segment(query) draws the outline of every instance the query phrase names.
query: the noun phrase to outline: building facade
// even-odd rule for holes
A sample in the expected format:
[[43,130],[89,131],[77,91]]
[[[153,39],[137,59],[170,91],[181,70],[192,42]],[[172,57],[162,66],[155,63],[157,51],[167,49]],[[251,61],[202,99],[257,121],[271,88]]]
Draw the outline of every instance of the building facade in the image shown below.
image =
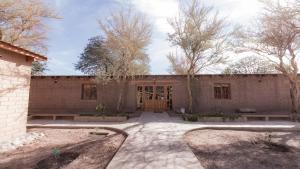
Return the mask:
[[25,134],[26,130],[27,115],[28,111],[29,93],[30,84],[31,76],[31,67],[33,59],[47,60],[44,56],[39,55],[18,47],[9,44],[4,42],[0,41],[0,142],[9,140]]
[[[268,75],[198,75],[192,84],[194,101],[193,108],[194,112],[205,113],[230,112],[234,112],[238,109],[254,109],[258,112],[268,113],[269,112],[289,112],[291,104],[289,90],[289,83],[282,75],[276,74]],[[106,84],[97,81],[95,77],[91,76],[34,76],[31,81],[29,109],[29,114],[40,113],[88,113],[95,112],[95,108],[98,104],[102,104],[106,107],[106,111],[116,111],[120,87],[117,83],[113,82]],[[186,83],[186,77],[182,75],[143,75],[127,80],[126,89],[124,93],[123,106],[123,111],[158,111],[177,110],[188,107],[188,97]]]

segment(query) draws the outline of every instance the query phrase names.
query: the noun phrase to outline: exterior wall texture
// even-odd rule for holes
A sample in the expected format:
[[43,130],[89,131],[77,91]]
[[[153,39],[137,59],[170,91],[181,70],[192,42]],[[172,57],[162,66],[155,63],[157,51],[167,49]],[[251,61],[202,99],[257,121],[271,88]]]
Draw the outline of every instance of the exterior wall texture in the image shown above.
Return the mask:
[[[281,75],[199,75],[193,83],[194,106],[193,108],[195,112],[203,113],[228,112],[233,112],[237,109],[242,108],[248,108],[255,109],[259,112],[288,112],[290,108],[289,85],[288,81]],[[117,84],[112,82],[106,85],[102,85],[96,82],[94,77],[76,76],[39,76],[37,77],[32,77],[30,92],[29,113],[72,113],[95,112],[95,108],[97,104],[101,103],[105,105],[109,111],[115,111],[117,103],[119,88]],[[149,75],[147,76],[141,76],[128,81],[128,83],[123,105],[124,111],[135,111],[137,106],[137,86],[142,85],[171,85],[173,88],[173,110],[177,110],[181,108],[188,108],[188,100],[185,76],[159,75]],[[230,84],[231,95],[231,99],[215,99],[214,94],[214,85],[217,83],[225,83]],[[81,100],[81,94],[82,84],[91,84],[97,84],[97,98],[96,100]]]
[[[199,79],[196,83],[194,92],[196,100],[195,99],[194,110],[201,112],[212,112],[216,111],[231,112],[237,109],[242,108],[250,108],[255,109],[259,112],[286,112],[290,110],[290,105],[289,84],[287,80],[281,75],[238,75],[236,76],[204,76]],[[231,92],[231,99],[215,99],[213,89],[215,83],[225,83],[230,84]]]
[[26,126],[28,109],[29,93],[30,82],[31,72],[31,68],[32,58],[9,52],[0,48],[0,134],[1,132],[0,142],[9,140],[22,135],[26,133]]

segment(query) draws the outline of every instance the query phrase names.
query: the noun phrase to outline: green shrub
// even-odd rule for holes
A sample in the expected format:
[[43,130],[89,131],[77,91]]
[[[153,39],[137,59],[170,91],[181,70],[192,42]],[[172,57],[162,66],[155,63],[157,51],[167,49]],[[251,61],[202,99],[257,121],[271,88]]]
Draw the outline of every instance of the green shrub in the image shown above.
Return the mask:
[[198,115],[194,114],[185,114],[187,115],[182,115],[183,119],[183,120],[188,121],[194,122],[198,121]]
[[234,121],[240,117],[240,115],[239,114],[231,113],[224,113],[220,112],[218,113],[204,114],[200,114],[198,115],[198,119],[202,119],[212,117],[217,117],[222,118],[223,121],[227,121],[226,120],[230,121]]
[[227,119],[230,119],[228,120],[233,121],[239,118],[240,117],[242,117],[238,114],[227,114],[226,117],[227,115]]
[[59,157],[61,153],[60,149],[56,148],[55,147],[52,151],[52,156],[53,154],[54,158],[57,158],[55,159],[59,158]]
[[103,114],[105,110],[105,106],[104,105],[100,103],[100,105],[99,103],[96,107],[96,111],[100,114],[97,115],[103,115]]

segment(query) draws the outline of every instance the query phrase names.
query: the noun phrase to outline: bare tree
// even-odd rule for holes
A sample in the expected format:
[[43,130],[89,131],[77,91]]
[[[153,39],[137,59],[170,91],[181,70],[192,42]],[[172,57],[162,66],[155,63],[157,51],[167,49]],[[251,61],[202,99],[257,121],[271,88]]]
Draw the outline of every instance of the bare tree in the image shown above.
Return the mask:
[[[52,9],[41,0],[0,0],[0,39],[9,43],[37,52],[45,53],[47,50],[47,46],[45,43],[47,38],[47,34],[48,28],[45,24],[45,19],[57,19],[59,18],[53,9]],[[32,74],[40,74],[47,70],[45,62],[41,63],[37,62],[34,62],[32,72]]]
[[[228,33],[226,33],[224,29],[225,27],[224,18],[219,19],[218,13],[214,11],[213,7],[207,7],[202,4],[200,0],[193,0],[188,2],[190,3],[185,4],[181,4],[182,8],[180,10],[178,17],[173,19],[169,20],[169,24],[173,27],[174,33],[169,34],[169,41],[175,46],[179,47],[182,51],[182,55],[177,55],[170,54],[168,57],[171,63],[172,68],[173,72],[182,74],[183,73],[187,75],[187,85],[189,104],[189,112],[192,113],[193,103],[192,90],[191,85],[191,81],[194,77],[194,75],[199,73],[206,67],[222,63],[225,61],[224,52],[227,47],[226,43],[228,39]],[[183,62],[184,66],[181,66]]]
[[225,74],[264,74],[273,73],[277,73],[279,72],[275,69],[275,65],[274,64],[269,62],[268,60],[264,59],[254,56],[249,56],[244,58],[243,58],[234,63],[230,64],[223,72]]
[[167,56],[168,59],[171,65],[168,71],[169,71],[170,74],[185,75],[187,74],[188,66],[189,66],[186,60],[182,57],[178,57],[178,55],[177,54],[169,53]]
[[2,33],[2,40],[12,44],[16,45],[35,51],[39,52],[43,52],[48,49],[45,43],[46,38],[47,40],[47,27],[44,22],[44,19],[50,18],[53,19],[53,18],[57,19],[58,17],[54,10],[47,6],[43,1],[39,0],[2,0],[0,3],[0,29]]
[[118,113],[121,110],[122,106],[124,92],[126,85],[126,80],[140,73],[149,73],[149,58],[146,53],[145,48],[149,45],[151,37],[152,27],[151,25],[145,17],[145,16],[139,13],[132,8],[124,8],[117,12],[111,13],[110,17],[105,20],[99,21],[101,28],[105,36],[104,46],[109,50],[110,54],[114,57],[112,66],[106,71],[99,71],[98,76],[102,81],[111,80],[115,80],[121,85],[118,99],[117,108]]
[[300,18],[299,1],[276,2],[276,3],[269,1],[263,1],[265,7],[261,15],[258,19],[258,21],[253,28],[238,34],[238,40],[239,52],[254,52],[259,55],[268,58],[270,62],[276,65],[276,69],[282,73],[289,80],[290,86],[290,92],[292,104],[292,112],[294,119],[299,113],[299,105],[300,94],[298,78],[298,64],[297,62],[299,54],[300,46]]

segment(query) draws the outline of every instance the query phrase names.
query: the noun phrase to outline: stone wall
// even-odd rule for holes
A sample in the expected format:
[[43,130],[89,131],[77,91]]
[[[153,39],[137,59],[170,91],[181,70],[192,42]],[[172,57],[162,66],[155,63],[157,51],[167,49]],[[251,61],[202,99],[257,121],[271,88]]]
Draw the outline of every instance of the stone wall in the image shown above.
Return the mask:
[[9,140],[22,135],[26,133],[26,126],[28,109],[29,93],[31,68],[32,58],[13,53],[0,49],[0,134],[1,132],[0,142]]

